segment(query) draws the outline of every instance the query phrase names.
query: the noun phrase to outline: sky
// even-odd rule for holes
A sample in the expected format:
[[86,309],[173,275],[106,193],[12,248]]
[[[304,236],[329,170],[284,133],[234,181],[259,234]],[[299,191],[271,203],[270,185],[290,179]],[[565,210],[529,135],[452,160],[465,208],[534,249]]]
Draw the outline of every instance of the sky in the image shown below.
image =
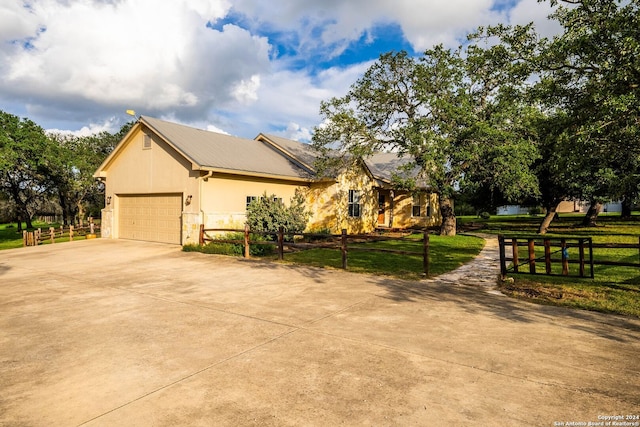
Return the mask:
[[546,19],[551,10],[548,3],[535,0],[119,0],[3,0],[0,6],[0,110],[32,120],[47,130],[85,135],[103,131],[116,132],[124,124],[134,119],[124,111],[132,109],[139,114],[252,139],[262,132],[308,142],[315,126],[320,124],[319,107],[321,101],[345,95],[349,88],[383,52],[404,50],[415,56],[438,43],[454,49],[466,40],[466,35],[481,25],[535,23],[539,33],[546,36],[559,32],[557,24]]

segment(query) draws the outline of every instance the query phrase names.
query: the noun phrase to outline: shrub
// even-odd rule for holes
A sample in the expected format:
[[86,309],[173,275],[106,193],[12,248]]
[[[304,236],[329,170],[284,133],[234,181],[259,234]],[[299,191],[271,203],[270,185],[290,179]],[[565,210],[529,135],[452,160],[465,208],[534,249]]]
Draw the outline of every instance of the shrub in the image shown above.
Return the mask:
[[[215,240],[236,240],[242,242],[244,241],[244,233],[227,233],[217,237],[212,241],[204,245],[188,244],[183,246],[183,251],[188,252],[199,252],[209,254],[214,254],[234,256],[244,256],[244,243],[234,243],[218,242]],[[250,247],[250,255],[255,256],[266,256],[275,253],[275,248],[272,244],[264,245],[252,244]],[[250,241],[266,241],[268,240],[265,236],[250,234]]]
[[276,233],[282,226],[286,232],[301,233],[305,228],[311,213],[306,211],[304,206],[305,202],[304,196],[300,190],[296,189],[295,195],[290,201],[289,207],[285,206],[282,200],[273,195],[267,196],[266,191],[262,197],[251,202],[247,209],[247,223],[252,231]]

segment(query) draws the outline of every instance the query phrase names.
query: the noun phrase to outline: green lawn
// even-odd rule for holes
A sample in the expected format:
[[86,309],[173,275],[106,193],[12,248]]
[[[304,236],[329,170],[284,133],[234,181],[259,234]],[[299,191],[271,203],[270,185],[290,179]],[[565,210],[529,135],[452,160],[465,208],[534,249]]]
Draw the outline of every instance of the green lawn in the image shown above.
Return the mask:
[[17,225],[15,222],[10,224],[0,224],[0,250],[5,249],[9,249],[21,247],[23,246],[22,233],[17,233]]
[[[9,224],[0,224],[0,250],[18,248],[23,246],[23,241],[22,232],[17,233],[17,223],[11,223]],[[48,233],[49,227],[53,226],[54,227],[59,228],[60,224],[55,223],[51,224],[43,222],[35,221],[34,220],[33,225],[36,229],[41,228],[43,233]],[[55,239],[56,243],[66,242],[70,241],[68,237],[59,238],[59,237]],[[80,240],[85,239],[85,235],[74,234],[74,240]],[[41,243],[44,244],[49,244],[50,240],[46,240]],[[26,229],[26,224],[23,224],[23,228]]]
[[[389,275],[406,279],[419,279],[423,277],[423,252],[422,233],[412,235],[408,240],[390,240],[367,243],[348,243],[348,271],[384,275]],[[473,259],[482,249],[484,245],[484,240],[475,236],[461,235],[453,237],[444,237],[434,235],[430,237],[430,275],[435,276],[452,270]],[[326,268],[342,268],[342,255],[339,249],[316,248],[292,252],[287,252],[284,256],[284,262],[302,264]],[[240,255],[243,251],[238,247],[234,248],[231,244],[213,243],[204,246],[192,245],[185,245],[183,250],[230,255]],[[357,247],[387,249],[419,253],[417,255],[406,255],[380,252],[358,251]],[[269,258],[275,259],[274,255],[267,254]]]
[[[640,317],[640,267],[625,267],[597,265],[593,268],[595,278],[555,277],[536,275],[509,273],[507,280],[500,284],[502,291],[515,297],[545,304],[559,305],[585,309]],[[580,225],[583,216],[574,214],[560,214],[560,221],[554,221],[547,235],[551,237],[592,237],[594,243],[639,243],[640,235],[640,216],[629,220],[621,220],[617,214],[600,215],[597,227],[584,227]],[[534,236],[542,217],[518,216],[496,216],[486,220],[470,217],[460,217],[461,224],[483,225],[482,232],[508,235],[520,235],[524,234]],[[594,260],[613,260],[629,262],[640,262],[640,252],[636,249],[610,249],[594,248]],[[577,248],[569,249],[569,259],[577,259]],[[519,257],[526,258],[527,247],[519,247]],[[575,275],[576,264],[570,264],[570,272]],[[535,254],[542,257],[542,247]],[[538,266],[538,270],[544,270],[544,266]],[[528,271],[528,266],[524,265],[523,269]]]

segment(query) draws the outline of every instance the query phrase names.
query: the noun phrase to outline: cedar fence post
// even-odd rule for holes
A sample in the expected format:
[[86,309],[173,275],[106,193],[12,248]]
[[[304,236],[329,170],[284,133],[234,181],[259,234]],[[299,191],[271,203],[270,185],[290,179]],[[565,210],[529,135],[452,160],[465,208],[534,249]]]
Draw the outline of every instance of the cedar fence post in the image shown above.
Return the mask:
[[278,244],[278,258],[279,260],[283,260],[284,256],[284,227],[280,226],[278,232],[277,236]]
[[51,242],[52,244],[55,243],[55,229],[54,227],[50,227],[49,229]]
[[342,229],[341,234],[341,242],[342,264],[342,268],[347,270],[347,231],[346,229]]
[[513,258],[512,260],[514,273],[518,273],[519,269],[518,248],[517,238],[513,237],[515,238],[512,238],[512,250]]
[[245,224],[244,233],[244,257],[249,259],[250,255],[250,249],[249,228],[248,224]]
[[200,224],[199,229],[199,245],[204,245],[204,224]]
[[507,271],[506,265],[505,244],[505,240],[504,235],[499,234],[501,235],[498,235],[500,263],[500,270],[502,278],[506,277]]
[[75,226],[71,225],[69,227],[69,237],[70,241],[73,241],[74,227]]
[[424,275],[429,278],[429,235],[427,231],[424,231],[423,238],[423,267]]
[[546,238],[548,239],[544,239],[545,264],[545,270],[547,275],[549,275],[552,273],[551,260],[551,243],[550,239]]
[[568,251],[566,243],[566,239],[561,239],[561,243],[562,263],[562,275],[568,276],[567,275],[569,274],[568,267]]
[[535,247],[535,243],[534,239],[529,239],[528,242],[529,267],[529,270],[531,274],[535,274],[536,272],[536,268]]
[[25,229],[23,232],[23,246],[26,247],[27,245],[27,232]]
[[590,275],[591,279],[594,279],[594,268],[593,249],[593,244],[591,236],[589,239],[589,247],[590,267]]
[[579,275],[580,277],[584,277],[585,269],[585,254],[584,239],[579,239]]

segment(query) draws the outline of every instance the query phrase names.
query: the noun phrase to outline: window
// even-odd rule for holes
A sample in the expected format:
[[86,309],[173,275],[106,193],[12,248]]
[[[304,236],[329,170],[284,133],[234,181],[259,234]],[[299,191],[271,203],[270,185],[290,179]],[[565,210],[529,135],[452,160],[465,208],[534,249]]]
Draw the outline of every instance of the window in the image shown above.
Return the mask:
[[143,134],[143,149],[151,149],[151,143],[152,141],[150,136],[145,134],[144,136]]
[[246,207],[248,210],[249,205],[254,201],[258,199],[257,198],[256,196],[246,196]]
[[412,216],[414,217],[418,217],[422,216],[422,212],[421,208],[424,201],[423,197],[425,197],[421,194],[414,194],[413,197]]
[[357,190],[349,190],[348,197],[348,215],[351,217],[361,217],[361,207],[360,202],[361,196],[361,192]]

